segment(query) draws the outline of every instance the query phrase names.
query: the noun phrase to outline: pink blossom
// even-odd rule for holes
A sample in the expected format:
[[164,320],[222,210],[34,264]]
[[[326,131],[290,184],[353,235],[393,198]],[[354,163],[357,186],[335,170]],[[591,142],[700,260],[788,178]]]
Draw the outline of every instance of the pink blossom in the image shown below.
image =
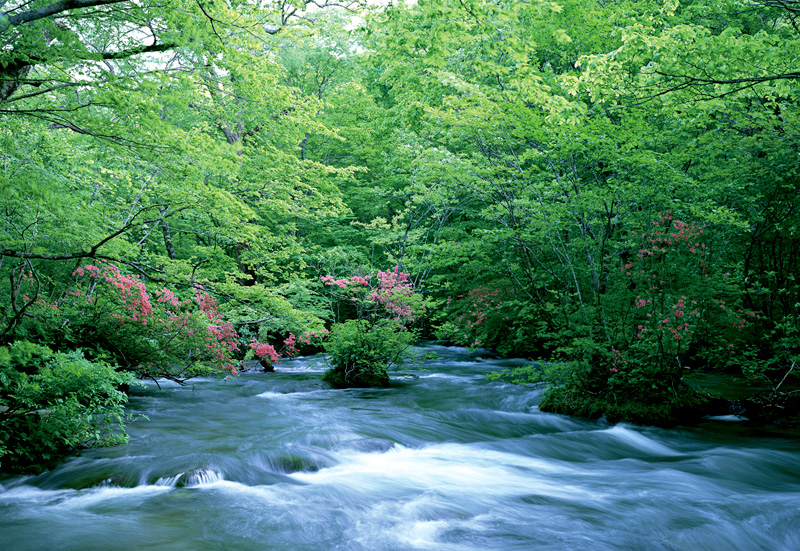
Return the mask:
[[273,346],[265,343],[259,343],[254,341],[248,344],[253,350],[256,357],[262,360],[273,362],[277,361],[280,357],[280,356],[275,350]]

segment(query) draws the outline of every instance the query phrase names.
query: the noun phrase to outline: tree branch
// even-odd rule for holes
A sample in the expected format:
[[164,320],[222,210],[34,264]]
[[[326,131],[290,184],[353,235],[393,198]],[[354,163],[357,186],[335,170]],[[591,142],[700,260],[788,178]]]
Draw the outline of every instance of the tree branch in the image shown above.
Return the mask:
[[[175,43],[165,43],[163,44],[154,44],[137,48],[133,48],[128,50],[124,50],[117,52],[104,52],[99,56],[104,60],[124,59],[136,55],[144,53],[161,52],[170,51],[179,45]],[[82,59],[92,59],[90,56]]]
[[779,80],[791,80],[800,79],[800,72],[792,72],[760,77],[755,76],[730,79],[698,78],[689,75],[664,73],[656,71],[655,73],[668,78],[681,79],[684,81],[677,86],[683,87],[696,86],[708,86],[728,84],[755,84]]
[[7,22],[12,26],[18,26],[49,17],[56,14],[82,8],[114,4],[124,2],[128,2],[131,0],[63,0],[40,8],[9,17]]
[[[154,206],[145,207],[131,217],[129,221],[120,228],[107,236],[94,245],[87,251],[82,251],[73,253],[57,254],[37,253],[26,251],[20,251],[8,249],[4,247],[0,248],[0,256],[5,256],[23,259],[34,259],[60,261],[84,258],[93,258],[98,256],[97,254],[100,248],[115,238],[121,235],[132,228],[137,217],[151,208],[157,208],[164,205],[152,205]],[[154,223],[159,222],[162,218],[154,218],[143,221],[143,223]]]

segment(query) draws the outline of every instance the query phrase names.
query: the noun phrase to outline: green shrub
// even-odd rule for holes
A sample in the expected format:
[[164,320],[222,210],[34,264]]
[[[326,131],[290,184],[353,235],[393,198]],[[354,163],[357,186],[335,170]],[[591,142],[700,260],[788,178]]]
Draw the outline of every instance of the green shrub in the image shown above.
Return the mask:
[[123,424],[126,395],[119,389],[136,381],[131,374],[117,372],[106,363],[86,361],[81,352],[53,353],[48,348],[25,341],[18,341],[7,347],[0,347],[0,469],[7,471],[37,471],[48,462],[76,448],[117,444],[128,441]]
[[386,387],[389,383],[388,369],[401,363],[404,354],[415,337],[414,333],[403,329],[392,323],[374,324],[366,320],[351,320],[335,325],[324,345],[327,352],[331,368],[325,375],[325,379],[337,388],[356,387]]

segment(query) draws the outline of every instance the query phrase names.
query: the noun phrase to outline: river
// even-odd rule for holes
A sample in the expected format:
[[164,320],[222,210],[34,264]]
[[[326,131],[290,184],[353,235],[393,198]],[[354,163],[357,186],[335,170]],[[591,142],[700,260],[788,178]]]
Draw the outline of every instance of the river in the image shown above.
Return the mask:
[[427,550],[446,551],[529,550],[788,550],[800,550],[800,439],[796,434],[767,432],[728,420],[711,420],[692,428],[664,429],[583,420],[539,412],[540,389],[486,381],[484,374],[513,365],[514,361],[481,359],[465,349],[426,346],[440,357],[395,375],[389,389],[332,390],[320,380],[325,367],[319,356],[282,361],[275,373],[247,373],[231,381],[203,380],[186,387],[148,385],[131,393],[130,412],[147,416],[129,423],[129,445],[84,451],[39,476],[0,477],[0,548],[4,551],[98,550],[231,551]]

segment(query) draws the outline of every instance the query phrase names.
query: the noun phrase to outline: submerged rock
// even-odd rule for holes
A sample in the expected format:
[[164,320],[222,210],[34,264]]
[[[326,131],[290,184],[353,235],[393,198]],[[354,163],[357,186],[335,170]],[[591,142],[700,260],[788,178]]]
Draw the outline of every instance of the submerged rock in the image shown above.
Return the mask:
[[241,372],[274,372],[274,366],[270,363],[263,360],[249,360],[247,361],[243,360],[240,361],[239,370]]

